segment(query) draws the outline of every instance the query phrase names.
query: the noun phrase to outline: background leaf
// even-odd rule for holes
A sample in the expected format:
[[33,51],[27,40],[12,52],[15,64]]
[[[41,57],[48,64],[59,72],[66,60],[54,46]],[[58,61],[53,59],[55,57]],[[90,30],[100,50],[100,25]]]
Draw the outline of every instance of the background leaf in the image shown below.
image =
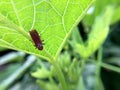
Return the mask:
[[104,10],[104,9],[110,5],[116,6],[115,7],[114,12],[114,16],[112,17],[111,24],[114,24],[119,21],[120,17],[119,12],[120,0],[106,0],[103,2],[100,1],[102,0],[96,0],[96,1],[92,7],[91,6],[90,12],[87,13],[86,16],[83,21],[84,21],[84,24],[90,27],[90,25],[91,27],[94,22],[96,17],[100,15]]
[[[54,58],[56,58],[57,57],[67,38],[72,30],[74,26],[76,26],[81,19],[85,14],[87,10],[93,2],[95,0],[0,0],[0,46],[9,48],[22,51],[39,56],[44,58],[49,59],[46,53],[46,52],[52,56]],[[42,51],[37,50],[34,46],[34,44],[30,41],[30,37],[28,33],[31,29],[36,29],[41,36],[41,39],[44,40],[45,45],[44,46],[44,50]]]
[[108,6],[103,14],[96,18],[94,24],[90,33],[88,36],[88,40],[83,44],[80,44],[76,45],[77,49],[78,50],[79,50],[80,55],[85,58],[87,58],[95,52],[100,46],[101,44],[102,46],[102,44],[106,38],[108,34],[109,30],[109,26],[111,21],[111,18],[113,14],[113,9],[114,11],[113,6]]

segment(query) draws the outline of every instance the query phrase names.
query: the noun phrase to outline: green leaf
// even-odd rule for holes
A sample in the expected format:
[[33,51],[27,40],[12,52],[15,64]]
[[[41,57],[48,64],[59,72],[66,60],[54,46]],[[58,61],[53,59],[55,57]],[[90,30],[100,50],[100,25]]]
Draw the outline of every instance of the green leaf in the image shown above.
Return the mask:
[[49,82],[38,80],[37,81],[37,82],[41,88],[43,90],[62,90],[60,89],[59,89],[59,85],[57,85],[57,84],[53,82]]
[[111,23],[113,24],[119,21],[120,19],[120,6],[116,8],[115,9],[114,13]]
[[95,83],[94,90],[105,90],[105,89],[102,82],[101,78],[99,77]]
[[51,75],[50,71],[44,68],[39,69],[38,67],[37,71],[36,71],[30,74],[33,75],[31,76],[38,78],[43,78],[41,79],[46,78],[47,78],[51,76]]
[[[57,57],[61,50],[66,40],[70,34],[73,29],[83,17],[90,6],[95,0],[0,0],[0,46],[22,51],[42,57],[49,60],[49,56],[51,56],[53,58],[57,58]],[[31,40],[29,33],[30,29],[31,31],[32,29],[36,29],[40,35],[42,40],[44,40],[45,46],[44,44],[44,49],[41,51],[35,48],[34,43],[33,43],[29,40]]]
[[120,0],[104,0],[102,3],[101,0],[96,0],[95,4],[94,5],[91,9],[91,12],[86,14],[86,15],[83,21],[84,21],[85,24],[89,26],[92,26],[94,22],[96,17],[100,15],[105,9],[105,8],[109,6],[109,5],[117,7],[116,8],[115,10],[114,8],[115,14],[114,12],[114,17],[113,15],[111,22],[112,20],[111,24],[113,24],[118,21],[119,21],[119,16],[120,16],[118,12],[119,12]]
[[82,75],[79,79],[79,80],[76,90],[81,90],[79,89],[83,90],[86,90],[85,84],[84,83]]
[[80,54],[83,58],[87,58],[97,50],[102,44],[106,38],[108,34],[109,30],[109,26],[111,21],[111,18],[113,14],[113,10],[114,10],[112,6],[108,6],[103,14],[96,18],[96,19],[93,26],[91,31],[88,37],[88,40],[83,44],[79,44],[75,45],[77,46],[77,49]]

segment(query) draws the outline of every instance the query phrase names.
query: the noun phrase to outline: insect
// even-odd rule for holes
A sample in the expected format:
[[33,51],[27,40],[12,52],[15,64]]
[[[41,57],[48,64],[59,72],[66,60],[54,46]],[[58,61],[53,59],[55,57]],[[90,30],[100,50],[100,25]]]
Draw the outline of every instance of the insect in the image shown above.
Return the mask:
[[33,30],[32,30],[29,32],[32,39],[34,43],[36,48],[38,48],[38,50],[43,50],[43,45],[42,41],[44,40],[41,40],[39,35],[37,31],[35,29]]

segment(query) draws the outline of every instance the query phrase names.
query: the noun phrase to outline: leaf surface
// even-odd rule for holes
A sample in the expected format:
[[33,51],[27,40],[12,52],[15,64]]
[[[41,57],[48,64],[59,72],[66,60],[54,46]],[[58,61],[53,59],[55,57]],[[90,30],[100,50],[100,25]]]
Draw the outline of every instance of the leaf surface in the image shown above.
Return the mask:
[[[48,54],[52,57],[56,59],[65,42],[68,37],[73,29],[78,23],[86,13],[86,12],[94,0],[0,0],[0,46],[22,51],[39,56],[44,58],[49,59]],[[42,41],[43,39],[45,44],[44,47],[45,48],[41,51],[38,50],[30,40],[31,40],[29,33],[30,29],[31,31],[32,29],[36,29],[40,35]]]

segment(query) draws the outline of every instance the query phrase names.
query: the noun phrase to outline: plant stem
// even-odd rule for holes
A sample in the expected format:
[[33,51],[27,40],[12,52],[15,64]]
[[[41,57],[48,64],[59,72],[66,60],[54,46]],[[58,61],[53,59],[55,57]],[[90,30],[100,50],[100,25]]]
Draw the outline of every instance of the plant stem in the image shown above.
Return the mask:
[[[56,71],[57,76],[61,84],[62,90],[68,90],[67,84],[65,80],[64,74],[63,74],[61,69],[58,63],[57,64],[57,60],[53,60],[55,59],[45,50],[44,51],[49,58],[50,60],[49,61],[54,67]],[[61,89],[60,88],[60,90],[61,90]]]
[[[79,67],[80,69],[79,74],[79,78],[78,83],[76,89],[77,90],[83,89],[84,87],[84,84],[82,83],[83,84],[80,83],[84,81],[83,80],[82,72],[83,72],[85,66],[86,60],[85,58],[82,58],[80,64],[81,62],[81,67]],[[83,88],[81,88],[81,85],[83,85],[82,86]]]
[[62,88],[62,90],[69,90],[67,88],[67,84],[66,84],[64,76],[58,63],[56,62],[57,61],[53,62],[53,65],[56,71],[56,73],[61,84]]
[[120,73],[120,68],[115,66],[114,66],[104,63],[103,62],[101,66],[103,67],[114,71]]
[[97,63],[96,72],[96,76],[99,77],[100,73],[101,66],[102,62],[102,48],[101,46],[99,50],[98,50]]
[[87,60],[83,59],[81,61],[80,73],[80,77],[81,75],[85,65],[86,61]]
[[100,78],[99,80],[101,66],[102,62],[102,47],[100,47],[98,51],[97,61],[96,68],[96,74],[95,85],[94,90],[98,90],[97,87],[99,84],[99,82]]
[[[110,70],[120,73],[120,68],[116,66],[111,65],[107,63],[102,62],[101,67],[103,67]],[[94,60],[89,59],[88,61],[92,62],[92,63],[96,64],[98,63]]]

